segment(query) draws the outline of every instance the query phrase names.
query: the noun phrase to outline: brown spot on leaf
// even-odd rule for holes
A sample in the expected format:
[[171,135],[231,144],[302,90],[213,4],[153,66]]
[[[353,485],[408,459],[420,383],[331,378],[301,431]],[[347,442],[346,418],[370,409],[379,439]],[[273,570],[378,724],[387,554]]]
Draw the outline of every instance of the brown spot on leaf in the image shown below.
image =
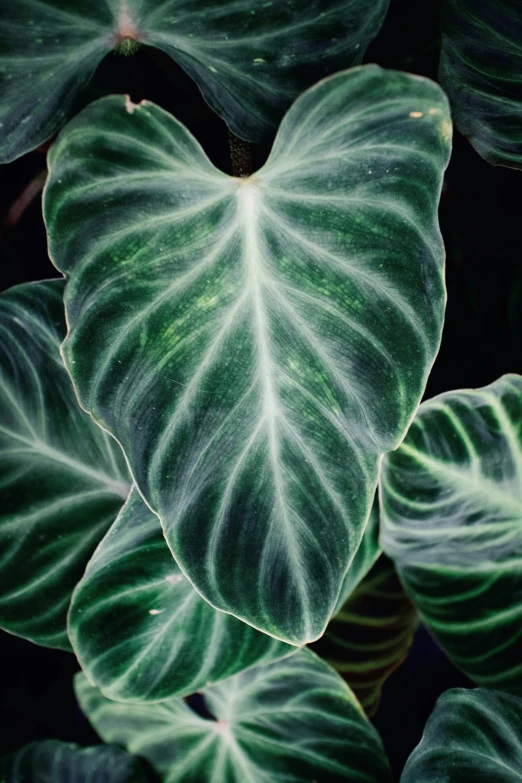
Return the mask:
[[452,135],[452,123],[445,120],[443,120],[440,127],[443,139],[447,142],[451,141]]
[[133,114],[134,110],[138,107],[139,104],[137,104],[133,103],[129,95],[125,95],[125,106],[126,110],[129,114]]

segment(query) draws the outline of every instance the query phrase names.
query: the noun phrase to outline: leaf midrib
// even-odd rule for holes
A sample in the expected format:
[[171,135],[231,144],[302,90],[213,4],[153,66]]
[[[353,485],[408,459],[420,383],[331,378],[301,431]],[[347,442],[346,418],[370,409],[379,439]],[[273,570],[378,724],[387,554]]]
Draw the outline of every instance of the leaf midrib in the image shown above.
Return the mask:
[[[285,537],[288,542],[287,551],[297,577],[297,591],[303,597],[307,595],[307,590],[300,565],[294,547],[295,535],[285,502],[285,491],[282,485],[279,467],[281,463],[279,451],[279,440],[277,430],[277,420],[282,414],[277,392],[274,384],[275,370],[271,353],[268,320],[263,299],[264,280],[266,276],[259,239],[259,228],[261,192],[257,185],[251,182],[243,183],[239,179],[237,194],[240,223],[243,228],[243,255],[246,280],[254,314],[260,380],[262,391],[262,403],[263,419],[267,430],[270,458],[273,468],[275,495],[283,523]],[[306,638],[311,638],[311,630],[308,616],[304,616],[304,621]]]

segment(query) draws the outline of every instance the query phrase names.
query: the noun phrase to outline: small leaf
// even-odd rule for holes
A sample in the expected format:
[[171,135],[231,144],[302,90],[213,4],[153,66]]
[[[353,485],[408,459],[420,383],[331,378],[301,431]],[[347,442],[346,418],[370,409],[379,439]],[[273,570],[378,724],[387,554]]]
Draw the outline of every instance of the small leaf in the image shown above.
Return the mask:
[[250,0],[131,0],[59,0],[18,0],[0,3],[0,162],[8,162],[41,144],[58,131],[72,113],[78,92],[88,83],[100,61],[112,50],[130,56],[142,43],[166,52],[195,80],[209,106],[223,118],[235,134],[250,141],[270,140],[284,111],[303,90],[325,75],[361,62],[365,49],[380,29],[390,0],[309,0],[305,3]]
[[522,6],[519,0],[445,0],[442,15],[442,46],[439,79],[450,99],[453,117],[458,128],[468,138],[479,154],[489,162],[522,169]]
[[300,650],[293,656],[269,665],[249,670],[203,692],[205,703],[214,720],[201,717],[183,700],[175,699],[158,704],[132,705],[109,701],[87,683],[83,674],[77,675],[75,685],[80,705],[96,730],[107,741],[124,745],[129,750],[146,758],[161,776],[164,783],[200,783],[308,783],[313,780],[330,783],[346,780],[352,783],[390,783],[391,779],[387,761],[378,734],[364,716],[352,694],[338,675],[308,650]]
[[486,689],[467,690],[455,689],[443,694],[438,700],[434,710],[428,721],[421,741],[408,760],[401,777],[401,783],[496,783],[520,783],[522,779],[522,700],[517,697]]
[[120,748],[108,746],[97,746],[82,748],[76,745],[55,740],[45,740],[31,743],[20,750],[7,762],[5,769],[5,783],[146,783],[147,779],[143,768],[139,761]]
[[98,427],[79,407],[72,384],[63,364],[59,350],[66,331],[62,298],[65,281],[55,280],[17,286],[0,295],[0,485],[2,501],[0,508],[0,628],[46,646],[70,649],[66,631],[66,615],[73,588],[80,578],[93,551],[118,513],[130,488],[124,456],[115,441]]
[[[207,602],[282,640],[299,646],[320,636],[334,609],[346,571],[358,547],[371,508],[382,453],[396,447],[407,430],[438,348],[444,311],[443,248],[436,217],[442,176],[449,154],[449,114],[441,88],[426,79],[367,65],[326,79],[299,98],[284,119],[267,164],[248,179],[230,177],[215,169],[187,129],[149,102],[128,111],[122,97],[109,97],[92,104],[65,128],[49,155],[50,176],[44,197],[52,261],[67,275],[66,306],[70,330],[63,353],[83,406],[122,444],[141,495],[161,519],[167,540],[181,568]],[[412,108],[424,116],[412,119]]]
[[450,392],[431,399],[421,405],[405,440],[397,451],[386,456],[382,470],[381,544],[390,557],[394,559],[406,589],[415,601],[425,621],[456,665],[479,684],[522,695],[522,521],[522,377],[506,375],[483,389]]
[[163,536],[159,519],[148,509],[134,488],[115,522],[98,547],[74,593],[69,616],[69,636],[75,652],[90,682],[98,687],[105,696],[118,700],[157,701],[176,695],[186,695],[254,665],[270,662],[295,652],[295,648],[253,629],[233,616],[215,610],[199,596],[177,566]]
[[391,673],[402,663],[410,648],[417,623],[414,607],[402,588],[393,564],[386,556],[382,555],[377,562],[348,598],[341,609],[330,622],[323,637],[313,644],[312,649],[340,673],[353,691],[368,715],[372,716],[378,708],[382,686]]

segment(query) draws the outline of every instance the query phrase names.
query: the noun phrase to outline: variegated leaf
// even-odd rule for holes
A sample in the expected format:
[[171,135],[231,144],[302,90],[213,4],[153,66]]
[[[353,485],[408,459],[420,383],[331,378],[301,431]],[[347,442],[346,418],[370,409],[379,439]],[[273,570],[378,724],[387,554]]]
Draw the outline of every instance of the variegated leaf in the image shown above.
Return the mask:
[[195,80],[207,102],[239,136],[254,141],[271,138],[285,109],[297,95],[324,75],[360,63],[366,47],[380,29],[390,0],[306,0],[86,0],[18,0],[0,3],[0,162],[7,162],[32,149],[51,137],[73,112],[78,93],[88,83],[101,60],[113,50],[130,55],[140,43],[166,52]]
[[522,779],[522,699],[492,690],[483,689],[469,690],[454,689],[447,692],[440,697],[428,721],[421,741],[408,760],[400,780],[403,783],[519,783]]
[[378,708],[382,686],[391,673],[402,663],[411,645],[417,624],[416,612],[410,600],[405,594],[392,562],[383,554],[356,588],[330,622],[323,636],[311,648],[341,674],[357,697],[368,715],[372,716]]
[[97,746],[82,748],[76,745],[55,740],[45,740],[40,742],[34,742],[24,747],[8,760],[5,766],[4,783],[146,783],[148,778],[140,762],[120,748],[108,746]]
[[83,675],[77,675],[76,691],[81,707],[99,734],[107,741],[123,745],[129,750],[146,758],[160,775],[164,783],[307,783],[314,780],[324,783],[391,783],[391,773],[379,738],[346,685],[336,673],[308,650],[303,650],[279,662],[249,670],[203,692],[205,703],[213,719],[202,717],[180,698],[158,704],[132,705],[110,701],[89,685]]
[[72,592],[96,546],[114,520],[130,488],[128,473],[121,449],[109,435],[101,430],[79,406],[59,351],[65,332],[63,300],[64,280],[53,280],[14,287],[0,295],[0,628],[46,646],[70,649],[66,631],[66,615]]
[[442,13],[442,47],[439,78],[450,99],[453,115],[458,128],[470,141],[482,157],[491,163],[522,169],[522,6],[519,0],[445,0]]
[[172,696],[189,694],[252,666],[270,662],[295,652],[295,648],[258,631],[229,614],[217,611],[199,596],[177,566],[163,536],[159,519],[148,508],[134,488],[118,517],[90,560],[85,574],[74,593],[69,614],[69,637],[83,670],[92,684],[97,686],[106,697],[124,701],[158,701]]
[[422,404],[401,447],[385,458],[382,471],[381,546],[395,561],[405,586],[419,608],[423,618],[454,662],[470,677],[482,685],[522,695],[522,376],[506,375],[486,388],[445,393]]
[[64,130],[49,155],[50,175],[44,198],[51,256],[69,280],[65,294],[70,331],[63,350],[83,406],[122,443],[141,494],[162,520],[166,537],[182,570],[209,603],[280,639],[298,645],[319,637],[334,610],[346,571],[358,547],[371,507],[382,453],[396,447],[408,428],[439,344],[444,310],[443,249],[436,216],[442,176],[449,155],[451,130],[446,99],[438,86],[426,79],[366,66],[332,76],[302,95],[284,118],[267,164],[247,180],[230,177],[215,169],[191,135],[171,117],[149,102],[135,107],[114,96],[92,104]]

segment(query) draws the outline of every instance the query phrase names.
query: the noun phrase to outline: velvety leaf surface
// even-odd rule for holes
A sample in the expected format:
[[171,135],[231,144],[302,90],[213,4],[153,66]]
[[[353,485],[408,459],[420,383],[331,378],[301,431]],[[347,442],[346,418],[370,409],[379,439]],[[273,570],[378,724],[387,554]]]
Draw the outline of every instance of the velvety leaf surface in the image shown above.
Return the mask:
[[427,723],[422,740],[408,760],[401,777],[401,783],[520,783],[522,779],[522,699],[492,690],[482,689],[471,690],[455,689],[444,693],[438,700],[434,710]]
[[160,518],[177,562],[206,600],[280,639],[299,645],[320,636],[335,606],[344,575],[359,545],[373,499],[381,454],[399,444],[418,402],[439,343],[444,309],[443,249],[436,217],[442,174],[449,156],[450,128],[446,98],[436,84],[424,79],[367,65],[330,77],[301,96],[285,117],[266,165],[249,179],[236,179],[217,171],[185,128],[153,104],[127,105],[122,97],[105,98],[91,105],[66,127],[49,155],[50,177],[44,198],[51,257],[68,278],[66,297],[70,331],[63,350],[82,405],[122,443],[140,492]]
[[52,740],[31,743],[20,750],[8,761],[5,771],[5,783],[146,783],[147,778],[139,761],[120,748],[105,746],[97,746],[82,748],[76,745]]
[[385,551],[394,559],[406,588],[416,603],[424,619],[454,662],[479,684],[522,695],[522,377],[507,375],[483,389],[450,392],[429,400],[421,405],[405,440],[399,449],[385,458],[382,471],[381,543]]
[[267,663],[295,652],[295,648],[258,631],[229,614],[217,611],[201,598],[179,569],[164,539],[158,517],[150,511],[134,488],[116,521],[98,547],[74,593],[69,616],[69,637],[82,668],[92,684],[98,686],[106,697],[121,700],[158,700],[191,693],[253,665]]
[[89,81],[98,64],[114,45],[114,36],[110,30],[115,25],[108,3],[96,0],[17,0],[0,3],[0,109],[0,163],[7,163],[38,146],[51,137],[65,122],[72,112],[76,96]]
[[387,678],[405,658],[411,645],[417,622],[415,609],[403,589],[393,564],[385,555],[381,555],[377,562],[356,588],[330,622],[323,637],[312,645],[312,649],[340,673],[353,691],[368,715],[373,715],[378,708],[382,686]]
[[329,783],[345,780],[355,783],[389,783],[391,777],[380,740],[373,726],[367,721],[350,691],[338,675],[308,650],[300,650],[295,655],[267,666],[252,669],[204,691],[205,704],[215,720],[203,718],[181,699],[174,699],[160,704],[130,705],[107,700],[79,674],[76,679],[76,691],[81,707],[97,731],[106,741],[118,743],[147,759],[162,777],[164,783],[306,783],[313,780]]
[[119,445],[80,409],[59,351],[65,332],[63,301],[64,280],[55,280],[16,286],[0,296],[0,628],[46,646],[70,649],[66,631],[66,615],[73,588],[80,578],[93,551],[115,518],[130,488],[125,461]]
[[138,42],[163,50],[179,63],[198,85],[206,101],[239,136],[255,141],[271,137],[284,111],[300,92],[328,73],[360,63],[366,47],[380,29],[390,0],[313,0],[304,3],[297,0],[125,0],[18,0],[0,3],[0,162],[7,162],[36,147],[54,134],[72,113],[77,93],[87,84],[100,60],[115,47],[128,54]]
[[345,576],[333,615],[337,614],[362,580],[375,564],[382,552],[379,542],[380,527],[379,514],[379,500],[376,492],[370,514],[361,542]]
[[522,168],[522,5],[519,0],[445,0],[442,15],[442,47],[439,78],[450,99],[454,120],[460,131],[467,136],[480,155],[490,163]]

